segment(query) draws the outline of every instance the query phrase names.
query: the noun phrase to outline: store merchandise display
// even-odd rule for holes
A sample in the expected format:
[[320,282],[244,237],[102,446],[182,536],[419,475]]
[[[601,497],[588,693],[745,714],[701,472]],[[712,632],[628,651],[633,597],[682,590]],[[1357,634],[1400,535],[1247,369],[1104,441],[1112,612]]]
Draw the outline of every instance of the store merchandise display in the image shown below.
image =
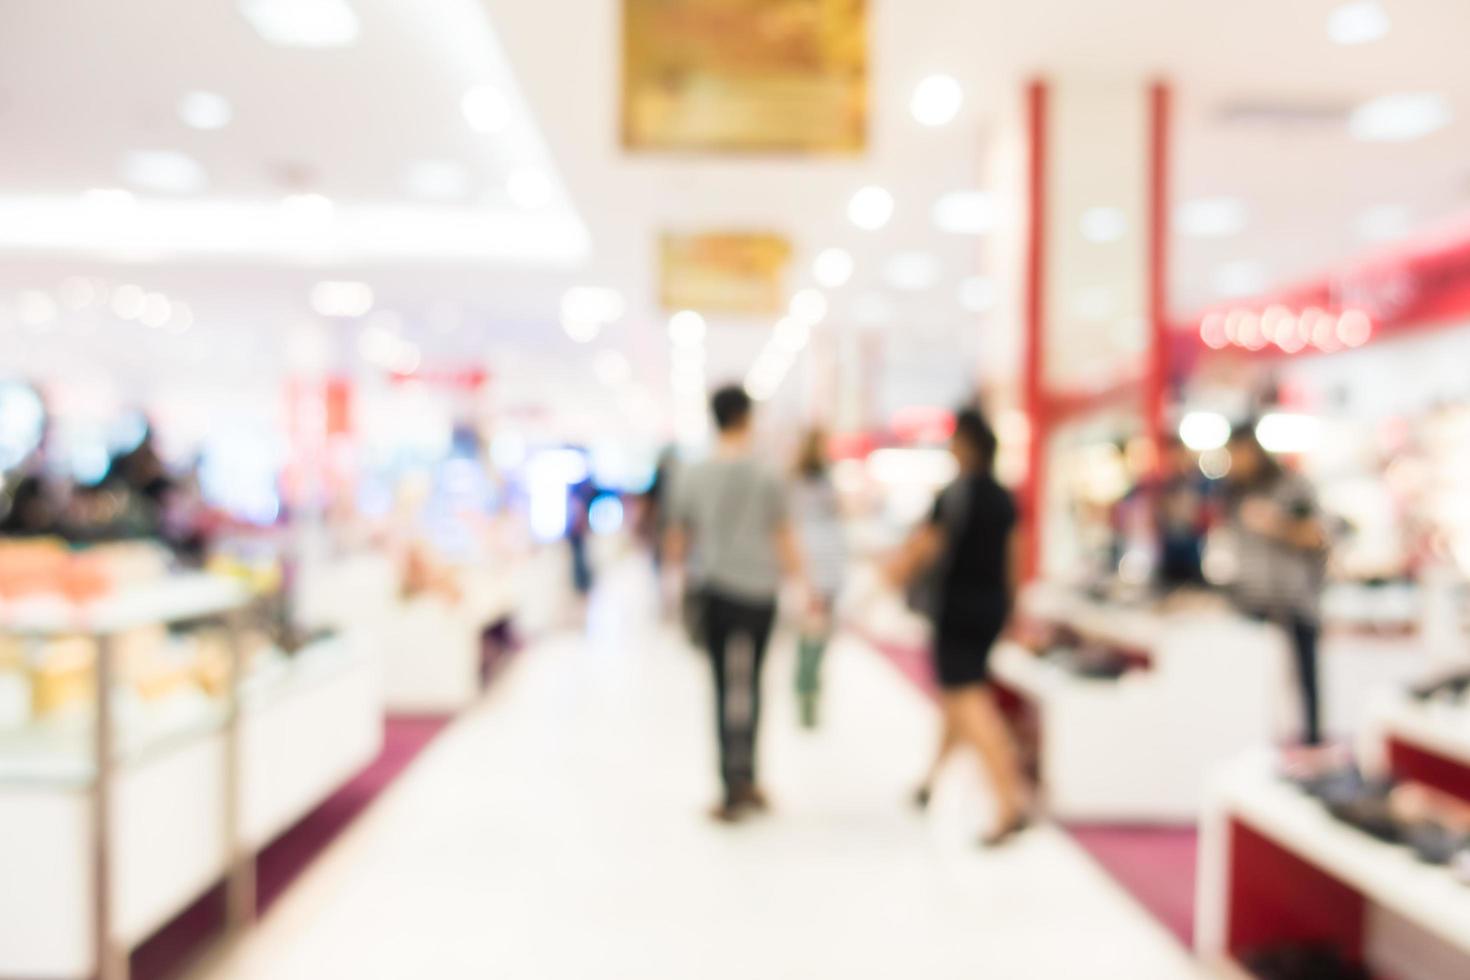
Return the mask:
[[1470,857],[1470,706],[1463,703],[1462,671],[1455,671],[1375,702],[1374,722],[1356,753],[1343,748],[1243,759],[1220,775],[1202,823],[1199,890],[1199,947],[1208,957],[1239,960],[1253,966],[1258,953],[1332,938],[1329,951],[1351,970],[1365,966],[1372,976],[1437,977],[1470,975]]
[[[1050,811],[1065,820],[1187,824],[1197,818],[1209,770],[1272,737],[1273,693],[1283,654],[1276,633],[1209,603],[1186,600],[1131,607],[1098,602],[1069,587],[1043,584],[1029,588],[1021,598],[1020,641],[1003,644],[993,657],[993,679],[1013,714],[1027,721],[1022,730],[1036,732],[1033,752]],[[1062,653],[1048,640],[1064,638]]]
[[[246,920],[253,886],[248,856],[331,793],[375,755],[382,738],[382,712],[376,668],[349,643],[294,626],[277,571],[248,576],[175,571],[167,554],[148,542],[74,550],[45,541],[0,547],[5,589],[0,609],[0,872],[0,976],[124,976],[127,951],[221,879],[227,879],[236,923]],[[86,831],[95,820],[105,829],[97,839]]]

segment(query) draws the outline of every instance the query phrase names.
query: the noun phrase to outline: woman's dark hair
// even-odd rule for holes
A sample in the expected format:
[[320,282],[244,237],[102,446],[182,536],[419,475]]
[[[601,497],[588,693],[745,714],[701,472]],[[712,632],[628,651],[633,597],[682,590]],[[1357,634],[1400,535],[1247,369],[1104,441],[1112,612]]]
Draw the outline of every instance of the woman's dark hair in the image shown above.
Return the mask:
[[1232,430],[1228,444],[1231,448],[1244,448],[1255,454],[1260,464],[1258,472],[1249,482],[1249,489],[1259,489],[1270,485],[1281,476],[1284,471],[1277,459],[1262,446],[1256,433],[1254,422],[1235,426]]
[[984,470],[988,471],[993,467],[998,447],[998,440],[993,430],[980,412],[973,408],[966,407],[956,411],[954,436],[974,450]]
[[813,479],[823,477],[828,470],[827,439],[826,433],[817,427],[809,430],[803,435],[798,453],[795,470],[798,477]]
[[749,418],[752,408],[752,400],[742,387],[732,385],[728,385],[716,390],[711,399],[711,408],[717,429],[722,433],[740,428]]

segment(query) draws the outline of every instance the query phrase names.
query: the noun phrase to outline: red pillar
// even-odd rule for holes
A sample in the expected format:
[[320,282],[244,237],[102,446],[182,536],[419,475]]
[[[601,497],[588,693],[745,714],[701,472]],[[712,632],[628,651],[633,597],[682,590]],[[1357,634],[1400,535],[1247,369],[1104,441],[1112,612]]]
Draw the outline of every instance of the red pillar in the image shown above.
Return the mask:
[[1047,207],[1047,87],[1045,81],[1035,80],[1028,86],[1026,94],[1026,125],[1028,138],[1027,236],[1025,261],[1024,336],[1022,379],[1022,402],[1030,426],[1026,483],[1022,495],[1022,509],[1025,522],[1023,564],[1025,577],[1030,581],[1040,574],[1044,517],[1045,453],[1049,427],[1044,386],[1044,326],[1045,256]]
[[1170,227],[1170,185],[1171,93],[1167,84],[1158,81],[1149,88],[1149,226],[1147,284],[1150,338],[1146,371],[1144,416],[1147,434],[1154,449],[1156,472],[1162,463],[1164,445],[1167,438],[1167,400],[1170,366],[1169,308],[1168,296]]

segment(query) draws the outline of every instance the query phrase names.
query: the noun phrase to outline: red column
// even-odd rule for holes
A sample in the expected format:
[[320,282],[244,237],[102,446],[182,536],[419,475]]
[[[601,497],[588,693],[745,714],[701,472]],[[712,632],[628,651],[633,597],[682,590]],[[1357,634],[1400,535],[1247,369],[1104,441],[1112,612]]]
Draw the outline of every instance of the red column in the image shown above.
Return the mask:
[[1045,453],[1049,424],[1044,387],[1044,315],[1046,221],[1047,139],[1047,87],[1045,81],[1035,80],[1028,86],[1026,94],[1026,124],[1028,139],[1027,239],[1025,260],[1024,335],[1022,378],[1023,407],[1030,424],[1027,475],[1022,495],[1022,508],[1025,521],[1023,567],[1026,579],[1033,579],[1040,574],[1044,517]]
[[1144,412],[1146,431],[1155,451],[1155,467],[1162,465],[1164,444],[1167,438],[1167,400],[1170,365],[1169,307],[1168,296],[1170,225],[1170,153],[1171,91],[1165,83],[1159,82],[1149,88],[1149,226],[1147,284],[1150,339],[1146,371]]

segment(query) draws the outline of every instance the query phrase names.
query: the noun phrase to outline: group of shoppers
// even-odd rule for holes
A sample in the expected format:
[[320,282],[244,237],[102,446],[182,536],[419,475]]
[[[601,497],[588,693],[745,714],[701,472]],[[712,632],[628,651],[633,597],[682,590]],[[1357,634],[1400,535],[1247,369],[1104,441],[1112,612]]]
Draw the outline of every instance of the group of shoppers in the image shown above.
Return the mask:
[[[680,473],[668,516],[663,559],[685,569],[686,587],[694,596],[695,635],[707,649],[714,678],[722,794],[711,815],[732,823],[769,805],[757,778],[756,755],[761,673],[783,582],[798,581],[806,598],[798,655],[797,688],[804,722],[815,723],[820,660],[832,627],[836,594],[846,559],[835,491],[826,477],[823,439],[814,433],[805,440],[792,489],[755,453],[752,402],[742,388],[728,387],[715,393],[711,404],[718,437],[712,456]],[[997,442],[992,431],[976,411],[959,412],[951,446],[960,474],[939,497],[929,517],[887,566],[892,582],[926,598],[916,604],[933,622],[936,673],[943,693],[944,727],[935,761],[916,793],[917,803],[926,804],[935,774],[953,750],[966,744],[977,750],[998,802],[998,822],[983,841],[996,845],[1026,826],[1029,802],[1009,732],[988,688],[988,657],[1007,620],[1012,592],[1011,539],[1017,518],[1011,499],[992,474]]]

